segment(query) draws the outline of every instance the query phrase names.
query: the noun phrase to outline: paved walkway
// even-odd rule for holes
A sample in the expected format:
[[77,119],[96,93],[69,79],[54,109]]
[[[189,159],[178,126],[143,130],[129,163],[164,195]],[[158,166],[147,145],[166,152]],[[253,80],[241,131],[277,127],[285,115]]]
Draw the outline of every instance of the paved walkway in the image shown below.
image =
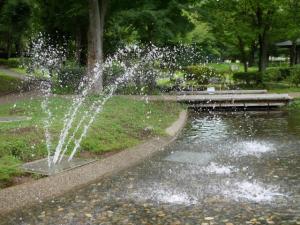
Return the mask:
[[300,98],[300,92],[294,92],[292,93],[288,93],[289,95],[290,96],[294,98]]

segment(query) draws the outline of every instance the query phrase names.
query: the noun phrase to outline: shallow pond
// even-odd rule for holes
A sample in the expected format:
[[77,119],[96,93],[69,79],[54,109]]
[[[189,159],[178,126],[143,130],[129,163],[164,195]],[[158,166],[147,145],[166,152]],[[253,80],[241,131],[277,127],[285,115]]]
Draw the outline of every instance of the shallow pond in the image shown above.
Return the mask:
[[189,121],[183,133],[173,144],[150,159],[134,167],[69,194],[43,203],[33,208],[25,209],[11,214],[1,220],[3,224],[156,224],[228,224],[300,224],[300,112],[290,112],[273,111],[271,112],[237,112],[191,113]]

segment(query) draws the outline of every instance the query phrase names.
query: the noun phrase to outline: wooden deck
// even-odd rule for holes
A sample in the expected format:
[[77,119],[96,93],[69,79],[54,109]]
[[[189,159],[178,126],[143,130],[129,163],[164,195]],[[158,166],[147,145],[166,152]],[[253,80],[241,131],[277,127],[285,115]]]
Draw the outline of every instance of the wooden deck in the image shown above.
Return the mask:
[[262,90],[257,90],[255,94],[253,91],[235,91],[227,92],[227,94],[223,93],[206,94],[204,93],[198,94],[174,95],[148,96],[128,96],[131,98],[138,100],[146,99],[150,101],[175,101],[187,104],[189,108],[239,108],[262,107],[268,108],[275,107],[279,107],[287,105],[294,99],[287,94],[269,94]]
[[171,92],[172,95],[203,95],[212,94],[216,95],[237,94],[266,94],[267,92],[267,90],[263,90],[265,89],[261,90],[230,90],[214,91],[213,93],[208,91],[185,91],[175,92]]
[[223,95],[217,94],[219,95],[195,95],[181,96],[177,96],[177,101],[179,102],[188,103],[189,107],[196,108],[217,108],[238,107],[245,107],[243,108],[252,107],[277,107],[284,106],[290,103],[293,98],[286,94],[229,94]]

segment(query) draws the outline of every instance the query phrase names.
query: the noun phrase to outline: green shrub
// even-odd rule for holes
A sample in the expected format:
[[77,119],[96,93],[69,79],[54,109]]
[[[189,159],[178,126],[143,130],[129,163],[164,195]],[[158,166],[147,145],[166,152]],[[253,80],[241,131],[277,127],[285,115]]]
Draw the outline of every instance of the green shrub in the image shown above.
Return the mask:
[[287,67],[281,67],[283,68],[279,68],[280,73],[280,77],[281,81],[286,79],[287,78],[291,75],[291,69],[293,68]]
[[233,80],[237,82],[241,82],[246,84],[249,85],[254,83],[257,84],[261,84],[262,82],[262,73],[258,72],[238,72],[233,74]]
[[286,80],[291,74],[291,72],[292,68],[286,67],[280,67],[276,68],[269,68],[264,72],[263,79],[264,81],[273,82],[278,82]]
[[20,63],[18,59],[2,59],[1,57],[0,61],[0,65],[6,66],[12,68],[16,68],[20,66]]
[[271,69],[267,69],[264,73],[263,76],[263,80],[268,82],[277,81],[275,82],[280,81],[282,80],[282,79],[280,71],[278,68],[269,68]]
[[291,69],[290,74],[291,72],[289,80],[292,85],[299,86],[300,84],[300,68],[298,67],[294,67],[296,68]]
[[203,85],[208,84],[213,82],[214,83],[220,82],[222,79],[219,73],[214,69],[213,68],[202,65],[193,65],[185,68],[186,73],[184,78],[188,81],[194,81],[199,85]]
[[20,172],[19,167],[20,161],[14,157],[12,156],[4,156],[0,158],[0,187],[1,187],[3,183],[8,182],[13,178],[11,177],[18,175]]

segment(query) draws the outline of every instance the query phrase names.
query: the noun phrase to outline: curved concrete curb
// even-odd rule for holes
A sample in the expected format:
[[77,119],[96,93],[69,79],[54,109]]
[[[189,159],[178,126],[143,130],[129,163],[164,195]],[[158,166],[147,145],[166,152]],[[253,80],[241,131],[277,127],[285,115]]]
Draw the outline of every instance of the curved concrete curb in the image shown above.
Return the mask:
[[104,177],[125,169],[138,163],[148,158],[156,152],[161,150],[173,141],[185,125],[187,118],[187,112],[184,111],[180,113],[179,119],[166,129],[166,133],[170,135],[167,137],[160,137],[154,138],[146,142],[132,148],[124,150],[109,157],[84,166],[49,177],[43,178],[30,183],[19,185],[1,190],[0,193],[0,216],[23,207],[27,207],[61,195],[67,192],[94,182]]

